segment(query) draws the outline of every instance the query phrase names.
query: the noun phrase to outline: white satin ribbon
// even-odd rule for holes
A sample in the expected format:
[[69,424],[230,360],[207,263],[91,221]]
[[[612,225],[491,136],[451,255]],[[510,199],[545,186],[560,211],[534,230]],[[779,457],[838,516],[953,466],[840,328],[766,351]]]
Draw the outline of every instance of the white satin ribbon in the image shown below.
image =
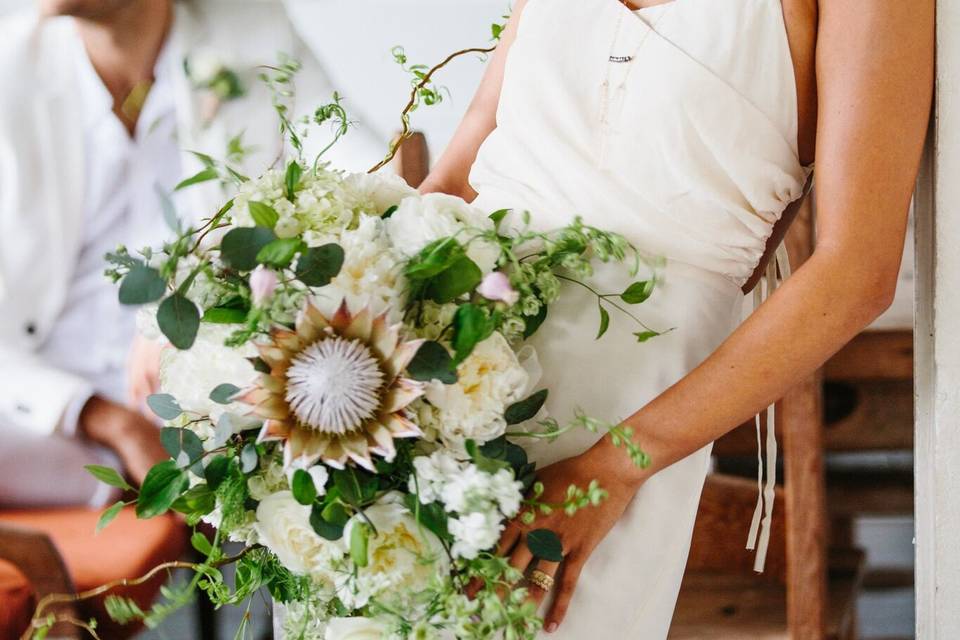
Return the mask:
[[[754,570],[759,573],[763,573],[769,545],[775,496],[777,460],[778,452],[775,425],[775,404],[771,404],[766,410],[766,480],[764,484],[764,471],[760,416],[755,417],[758,451],[758,497],[748,536],[747,550],[756,550]],[[790,264],[785,244],[781,243],[775,253],[775,259],[768,264],[763,281],[759,283],[754,290],[753,300],[755,309],[774,293],[778,286],[778,268],[783,281],[790,276]]]

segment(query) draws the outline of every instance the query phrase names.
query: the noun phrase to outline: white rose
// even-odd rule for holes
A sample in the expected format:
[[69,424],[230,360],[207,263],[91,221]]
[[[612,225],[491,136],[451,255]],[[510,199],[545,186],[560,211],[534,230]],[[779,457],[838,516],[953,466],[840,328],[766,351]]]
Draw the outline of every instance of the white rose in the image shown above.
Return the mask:
[[353,527],[368,520],[376,530],[377,534],[368,540],[368,565],[357,570],[355,579],[349,579],[346,585],[338,590],[338,594],[345,605],[352,608],[364,607],[372,597],[413,598],[427,587],[434,578],[448,573],[450,568],[449,561],[440,539],[420,525],[402,502],[402,493],[392,492],[385,495],[375,504],[364,510],[364,517],[354,516],[345,527],[343,539],[350,541]]
[[290,491],[280,491],[264,498],[257,507],[255,528],[262,544],[272,551],[286,568],[298,575],[308,575],[320,579],[332,587],[344,563],[344,551],[341,544],[324,539],[315,532],[309,522],[311,508],[296,501]]
[[195,343],[189,350],[183,351],[172,348],[164,349],[161,354],[160,387],[162,392],[172,395],[185,411],[210,416],[211,422],[216,423],[225,412],[243,414],[248,412],[249,407],[236,403],[225,405],[218,404],[209,398],[210,393],[220,384],[231,384],[241,389],[251,385],[257,374],[251,363],[246,359],[257,355],[256,349],[250,344],[237,348],[231,348],[224,345],[226,339],[236,328],[229,325],[214,325],[203,323],[200,328]]
[[387,221],[387,231],[394,246],[408,258],[415,255],[432,242],[442,238],[454,236],[462,243],[467,245],[466,253],[486,275],[495,269],[500,253],[499,246],[489,242],[470,239],[479,230],[484,231],[494,229],[493,222],[481,211],[471,206],[460,198],[440,193],[432,193],[422,196],[406,198],[400,204],[397,210]]
[[461,451],[465,440],[472,439],[481,443],[497,438],[506,430],[506,424],[503,415],[509,405],[523,398],[529,383],[529,374],[501,334],[495,332],[491,337],[477,345],[472,354],[457,368],[458,382],[449,386],[438,381],[428,382],[425,397],[437,410],[439,424],[434,425],[447,445]]
[[329,621],[325,635],[323,640],[383,640],[387,635],[386,625],[375,619],[356,617],[349,618],[333,618]]
[[369,215],[379,216],[386,212],[390,207],[397,206],[405,198],[417,196],[417,191],[409,186],[401,177],[395,174],[376,173],[376,174],[357,173],[348,175],[344,180],[343,189],[355,200],[357,209]]

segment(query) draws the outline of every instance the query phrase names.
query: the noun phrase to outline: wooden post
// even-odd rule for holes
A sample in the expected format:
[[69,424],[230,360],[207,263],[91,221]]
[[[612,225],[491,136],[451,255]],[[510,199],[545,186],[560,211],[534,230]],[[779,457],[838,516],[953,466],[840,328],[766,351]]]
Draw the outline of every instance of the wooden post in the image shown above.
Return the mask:
[[[789,636],[793,640],[822,640],[825,634],[827,602],[827,565],[826,542],[828,525],[826,512],[825,479],[823,466],[824,432],[822,413],[822,372],[817,372],[790,391],[778,405],[777,419],[782,429],[784,453],[784,488],[786,496],[787,616]],[[797,269],[813,252],[814,235],[812,197],[807,202],[788,232],[786,241],[792,264]]]
[[960,320],[960,186],[960,86],[960,0],[937,1],[937,67],[935,112],[915,201],[916,238],[915,417],[916,608],[917,637],[923,640],[952,640],[960,636],[960,498],[958,494],[960,455],[960,340],[955,328]]

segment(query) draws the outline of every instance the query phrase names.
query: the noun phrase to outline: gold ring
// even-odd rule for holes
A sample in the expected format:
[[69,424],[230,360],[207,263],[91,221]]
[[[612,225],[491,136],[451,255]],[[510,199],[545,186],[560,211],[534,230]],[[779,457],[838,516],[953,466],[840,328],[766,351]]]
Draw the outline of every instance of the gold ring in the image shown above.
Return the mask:
[[545,592],[551,591],[554,585],[554,578],[540,569],[535,569],[528,575],[528,582]]

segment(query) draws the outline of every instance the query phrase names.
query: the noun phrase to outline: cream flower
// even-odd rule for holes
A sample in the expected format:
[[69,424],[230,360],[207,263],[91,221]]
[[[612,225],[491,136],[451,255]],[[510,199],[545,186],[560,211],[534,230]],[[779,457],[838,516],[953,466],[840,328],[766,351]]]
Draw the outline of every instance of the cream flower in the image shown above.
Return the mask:
[[501,333],[494,333],[491,337],[478,344],[470,356],[457,369],[458,381],[450,386],[437,381],[428,382],[425,397],[436,410],[436,422],[432,425],[446,444],[461,451],[466,440],[471,439],[481,443],[497,438],[505,432],[506,424],[503,416],[507,406],[523,398],[530,377]]
[[386,626],[380,621],[375,619],[356,617],[348,618],[333,618],[328,623],[324,640],[383,640],[388,634]]
[[342,544],[324,539],[315,532],[309,522],[311,507],[297,503],[290,491],[279,491],[261,500],[256,512],[256,529],[260,542],[276,555],[282,565],[297,575],[307,575],[319,580],[328,587],[333,587],[345,562],[345,553]]
[[426,195],[407,198],[401,202],[398,209],[387,221],[387,231],[394,246],[408,258],[415,255],[432,242],[447,237],[455,237],[466,246],[466,252],[485,275],[495,269],[501,249],[495,244],[479,240],[471,240],[480,231],[488,231],[494,228],[493,222],[481,211],[471,206],[460,198],[440,193],[432,193]]
[[446,575],[450,569],[449,560],[439,538],[419,524],[403,503],[401,493],[392,492],[385,495],[375,504],[365,509],[363,517],[355,516],[346,524],[343,540],[350,540],[353,527],[368,520],[378,532],[368,540],[368,566],[358,569],[355,578],[351,578],[338,593],[345,605],[352,608],[364,607],[373,597],[406,600],[415,599],[435,578]]
[[397,206],[403,199],[417,195],[417,191],[409,186],[401,177],[394,174],[382,173],[369,174],[363,173],[349,174],[344,180],[343,189],[352,203],[354,209],[367,215],[380,216],[393,206]]

